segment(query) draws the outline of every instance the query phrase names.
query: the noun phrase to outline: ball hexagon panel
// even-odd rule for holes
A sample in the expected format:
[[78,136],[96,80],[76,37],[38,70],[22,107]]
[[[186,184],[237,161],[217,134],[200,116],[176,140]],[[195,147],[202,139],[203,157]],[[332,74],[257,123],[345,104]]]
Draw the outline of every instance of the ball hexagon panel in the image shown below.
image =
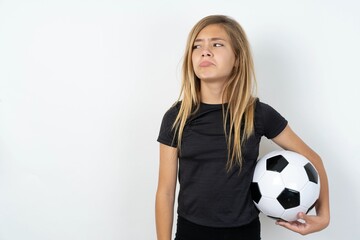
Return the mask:
[[303,167],[298,165],[291,162],[290,163],[281,173],[281,174],[283,181],[287,188],[288,188],[299,191],[305,186],[308,181],[308,178],[306,172]]
[[281,154],[289,161],[300,165],[303,166],[309,162],[307,158],[306,158],[302,155],[295,152],[290,151],[286,151],[284,150],[280,152],[282,153]]
[[265,215],[275,217],[273,218],[278,218],[283,214],[284,210],[283,208],[277,200],[273,198],[270,198],[262,196],[261,200],[260,198],[259,204],[256,204],[256,205]]
[[305,207],[310,208],[317,199],[318,199],[320,191],[320,185],[312,182],[308,182],[305,186],[301,191],[300,198],[300,204]]
[[278,196],[284,189],[285,188],[281,175],[277,172],[266,171],[260,179],[258,183],[260,191],[262,196],[264,196],[276,199]]
[[307,210],[308,209],[302,206],[299,206],[297,207],[285,210],[283,214],[281,215],[281,219],[285,220],[286,221],[294,221],[298,219],[297,214],[300,212],[306,212]]
[[261,159],[257,162],[253,177],[253,181],[256,182],[260,181],[259,180],[266,171],[266,163],[265,159]]

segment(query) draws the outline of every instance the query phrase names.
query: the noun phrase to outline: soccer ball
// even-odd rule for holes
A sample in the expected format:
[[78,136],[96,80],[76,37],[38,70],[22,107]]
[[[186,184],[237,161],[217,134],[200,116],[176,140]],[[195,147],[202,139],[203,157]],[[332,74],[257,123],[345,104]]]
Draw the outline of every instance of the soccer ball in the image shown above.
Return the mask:
[[277,219],[282,219],[286,221],[296,221],[298,212],[310,212],[319,196],[320,188],[320,180],[317,171],[307,158],[297,153],[284,150],[280,150],[271,152],[260,159],[256,165],[252,183],[251,184],[251,192],[253,200],[257,208],[263,213],[269,217]]

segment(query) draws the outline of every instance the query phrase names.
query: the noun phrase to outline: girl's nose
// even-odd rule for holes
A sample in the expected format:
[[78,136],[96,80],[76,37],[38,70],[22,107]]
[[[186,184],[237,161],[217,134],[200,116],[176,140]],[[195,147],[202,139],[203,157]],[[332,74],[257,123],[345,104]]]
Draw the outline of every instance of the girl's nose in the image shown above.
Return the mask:
[[202,52],[202,57],[209,57],[213,56],[211,51],[207,48],[204,48]]

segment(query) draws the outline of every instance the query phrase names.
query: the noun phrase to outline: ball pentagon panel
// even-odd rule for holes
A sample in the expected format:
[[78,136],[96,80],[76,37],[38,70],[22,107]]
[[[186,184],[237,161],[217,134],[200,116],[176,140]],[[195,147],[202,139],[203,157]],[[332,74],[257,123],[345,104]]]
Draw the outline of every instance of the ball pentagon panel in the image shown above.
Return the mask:
[[267,159],[266,164],[266,170],[271,171],[279,172],[279,173],[288,165],[288,161],[281,155],[277,155],[272,157],[271,157]]

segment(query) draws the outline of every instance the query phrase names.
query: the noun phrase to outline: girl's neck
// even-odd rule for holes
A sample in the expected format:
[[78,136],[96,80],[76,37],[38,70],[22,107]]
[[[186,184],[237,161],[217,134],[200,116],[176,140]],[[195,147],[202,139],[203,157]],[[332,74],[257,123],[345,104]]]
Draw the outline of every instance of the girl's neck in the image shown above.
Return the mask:
[[201,82],[200,93],[201,98],[201,102],[209,104],[221,104],[224,102],[223,101],[222,97],[224,84],[216,83],[207,83]]

